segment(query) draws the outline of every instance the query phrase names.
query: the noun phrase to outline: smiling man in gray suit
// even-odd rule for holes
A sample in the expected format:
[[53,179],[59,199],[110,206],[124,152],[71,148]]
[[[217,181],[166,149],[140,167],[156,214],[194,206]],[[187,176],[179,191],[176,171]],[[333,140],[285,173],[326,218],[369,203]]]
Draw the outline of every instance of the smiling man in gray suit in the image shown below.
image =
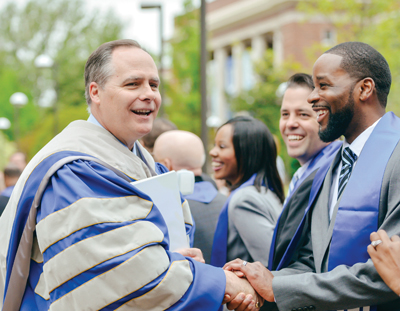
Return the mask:
[[400,143],[400,119],[390,112],[384,113],[391,82],[390,68],[383,56],[369,45],[358,42],[347,42],[334,47],[323,54],[316,62],[313,69],[313,77],[315,88],[307,99],[317,113],[320,126],[319,135],[323,141],[332,141],[344,134],[345,139],[343,145],[331,165],[325,171],[320,169],[315,177],[310,199],[312,203],[306,230],[303,235],[304,244],[289,267],[273,274],[259,263],[250,263],[244,266],[240,258],[228,264],[226,269],[242,271],[258,293],[270,302],[276,301],[279,310],[377,310],[381,311],[400,310],[400,299],[381,279],[368,256],[369,233],[378,229],[385,229],[390,236],[400,233]]

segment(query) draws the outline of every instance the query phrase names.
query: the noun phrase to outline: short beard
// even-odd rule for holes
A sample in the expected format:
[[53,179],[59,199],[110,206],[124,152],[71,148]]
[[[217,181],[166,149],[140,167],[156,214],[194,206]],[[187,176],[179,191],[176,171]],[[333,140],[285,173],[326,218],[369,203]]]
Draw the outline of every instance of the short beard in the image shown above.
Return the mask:
[[330,112],[327,126],[325,130],[319,130],[319,135],[320,139],[324,142],[331,142],[337,139],[341,136],[344,135],[349,125],[353,118],[354,114],[354,109],[353,88],[350,93],[348,101],[346,105],[342,109],[337,112],[333,114]]

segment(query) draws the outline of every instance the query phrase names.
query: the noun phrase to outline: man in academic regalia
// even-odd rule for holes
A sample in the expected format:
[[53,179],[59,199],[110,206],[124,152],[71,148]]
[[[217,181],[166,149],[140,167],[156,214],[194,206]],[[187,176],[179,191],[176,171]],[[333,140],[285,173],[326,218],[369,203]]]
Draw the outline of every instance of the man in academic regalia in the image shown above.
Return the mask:
[[[31,160],[14,189],[9,203],[0,220],[0,292],[4,291],[3,310],[217,310],[221,303],[236,298],[242,305],[239,310],[254,310],[257,299],[247,281],[234,275],[196,261],[202,259],[195,249],[183,249],[179,253],[170,251],[167,227],[158,209],[147,195],[138,190],[130,182],[147,178],[164,171],[136,141],[151,130],[161,103],[157,68],[151,56],[132,40],[118,40],[103,44],[89,57],[85,69],[86,99],[91,113],[87,121],[74,121],[50,142]],[[186,201],[182,201],[187,234],[192,235],[192,220]],[[238,292],[253,293],[244,297]]]

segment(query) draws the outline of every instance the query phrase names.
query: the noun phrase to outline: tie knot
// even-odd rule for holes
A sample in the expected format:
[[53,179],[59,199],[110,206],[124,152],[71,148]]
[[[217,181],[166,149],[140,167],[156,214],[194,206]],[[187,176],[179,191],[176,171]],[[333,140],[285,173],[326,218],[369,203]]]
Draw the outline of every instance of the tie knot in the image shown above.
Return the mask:
[[347,165],[352,166],[357,159],[357,155],[348,147],[346,147],[343,151],[342,157],[343,165]]
[[294,183],[295,182],[297,182],[299,178],[299,174],[297,170],[293,176]]

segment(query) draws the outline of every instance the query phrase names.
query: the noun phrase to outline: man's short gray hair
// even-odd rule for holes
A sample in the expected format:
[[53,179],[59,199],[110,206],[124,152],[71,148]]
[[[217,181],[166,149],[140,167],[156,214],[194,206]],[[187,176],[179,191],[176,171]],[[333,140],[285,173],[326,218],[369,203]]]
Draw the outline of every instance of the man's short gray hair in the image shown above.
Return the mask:
[[119,47],[131,47],[138,48],[142,49],[139,43],[134,40],[128,39],[122,39],[118,40],[107,42],[99,46],[89,57],[86,63],[84,77],[85,75],[85,95],[86,101],[90,108],[91,100],[89,91],[89,87],[91,82],[96,82],[102,89],[109,78],[112,74],[111,59],[112,52]]

